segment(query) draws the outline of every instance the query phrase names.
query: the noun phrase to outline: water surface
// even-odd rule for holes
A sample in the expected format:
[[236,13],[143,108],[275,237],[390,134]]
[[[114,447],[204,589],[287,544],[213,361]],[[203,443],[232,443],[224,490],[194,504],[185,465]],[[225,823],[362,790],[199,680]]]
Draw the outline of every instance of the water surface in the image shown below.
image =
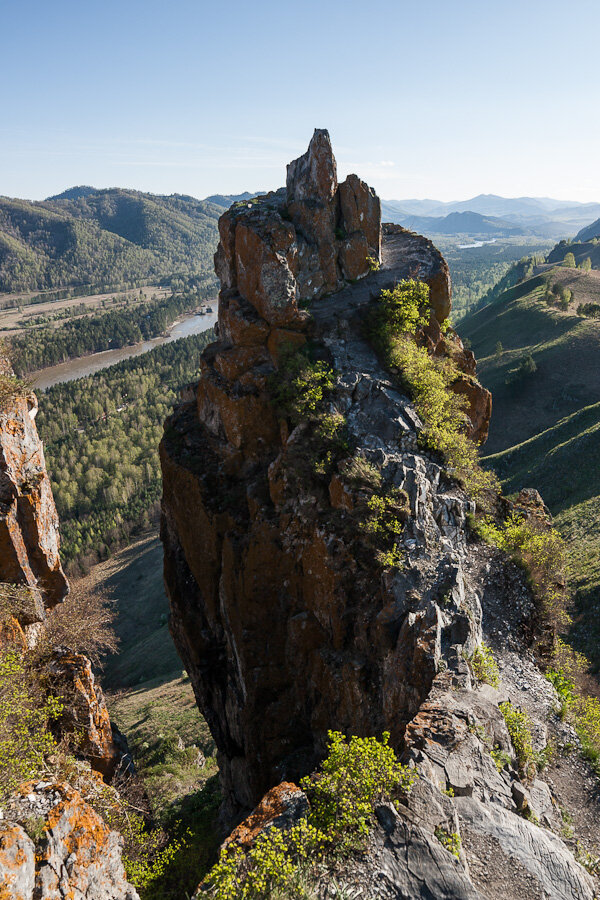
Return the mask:
[[92,354],[42,369],[31,374],[34,389],[40,391],[57,384],[81,378],[99,371],[123,360],[143,354],[163,344],[169,343],[180,338],[203,332],[214,326],[217,320],[216,308],[209,313],[202,315],[195,314],[183,317],[174,323],[169,334],[136,344]]

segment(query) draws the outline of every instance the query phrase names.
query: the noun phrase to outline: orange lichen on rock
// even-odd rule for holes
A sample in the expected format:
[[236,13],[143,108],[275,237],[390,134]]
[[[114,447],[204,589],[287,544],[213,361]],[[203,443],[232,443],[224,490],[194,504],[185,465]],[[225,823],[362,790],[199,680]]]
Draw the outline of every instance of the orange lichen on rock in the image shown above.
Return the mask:
[[80,736],[78,752],[88,759],[92,767],[108,778],[112,776],[122,756],[121,750],[114,741],[113,730],[103,693],[95,678],[89,659],[83,655],[57,650],[49,665],[55,693],[63,698],[63,708],[58,726],[63,733],[73,733]]
[[35,416],[37,412],[37,400],[33,394],[15,397],[8,406],[0,411],[0,581],[34,586],[41,589],[46,607],[50,607],[61,601],[67,593],[68,586],[60,565],[58,519],[46,470],[42,445],[35,426]]
[[282,827],[287,820],[298,817],[307,810],[307,797],[296,784],[289,782],[283,782],[268,791],[251,814],[232,831],[224,842],[224,846],[236,844],[246,851],[251,848],[259,834],[271,826]]

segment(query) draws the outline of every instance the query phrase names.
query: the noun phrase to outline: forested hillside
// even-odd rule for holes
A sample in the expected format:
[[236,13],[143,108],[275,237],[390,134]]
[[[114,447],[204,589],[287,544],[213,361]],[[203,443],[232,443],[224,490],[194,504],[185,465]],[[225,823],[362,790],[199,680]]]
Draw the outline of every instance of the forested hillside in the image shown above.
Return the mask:
[[69,191],[55,199],[39,202],[0,198],[0,293],[77,286],[101,287],[152,281],[174,274],[192,274],[212,270],[212,258],[217,242],[217,222],[222,209],[214,204],[179,195],[165,197],[118,189],[94,191],[75,189],[73,197]]
[[198,375],[200,351],[215,338],[212,330],[176,341],[82,379],[54,386],[39,396],[38,428],[45,445],[46,458],[61,524],[62,545],[61,556],[71,571],[87,567],[127,541],[132,533],[147,526],[156,518],[161,490],[160,468],[157,450],[166,418],[179,389]]
[[51,324],[27,328],[10,339],[11,359],[14,370],[19,376],[77,357],[110,349],[115,349],[153,338],[165,332],[178,316],[195,310],[203,300],[211,298],[214,294],[214,287],[210,284],[159,299],[123,308],[84,315],[70,320],[56,327]]

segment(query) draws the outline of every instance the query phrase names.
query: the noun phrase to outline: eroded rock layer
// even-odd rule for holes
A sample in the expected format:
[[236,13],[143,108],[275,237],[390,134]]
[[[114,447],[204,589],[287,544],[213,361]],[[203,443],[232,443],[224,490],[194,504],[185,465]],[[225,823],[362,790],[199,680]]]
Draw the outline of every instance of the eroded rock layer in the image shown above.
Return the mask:
[[40,592],[42,601],[39,612],[28,625],[43,617],[42,609],[54,606],[64,598],[68,591],[68,585],[61,567],[59,552],[58,519],[44,459],[43,448],[34,422],[38,407],[36,396],[30,393],[15,398],[0,408],[0,582],[30,586]]
[[[265,827],[286,827],[306,814],[308,800],[294,784],[324,756],[328,728],[359,735],[391,734],[391,743],[420,775],[405,803],[379,805],[367,851],[335,875],[345,887],[366,897],[514,900],[515,896],[592,900],[595,886],[555,832],[561,831],[548,785],[536,777],[524,786],[513,764],[499,766],[490,749],[512,761],[515,755],[499,703],[516,695],[477,682],[467,661],[481,641],[484,620],[503,621],[502,643],[516,642],[533,605],[522,575],[495,550],[470,545],[466,520],[474,505],[433,454],[423,451],[419,437],[423,427],[414,407],[381,364],[365,336],[365,324],[382,291],[409,277],[428,283],[432,316],[417,340],[433,355],[451,355],[462,373],[451,387],[467,398],[472,438],[485,440],[492,398],[476,381],[474,357],[444,325],[450,309],[450,281],[446,263],[430,241],[392,225],[379,230],[379,205],[371,190],[353,175],[339,187],[328,135],[317,131],[307,153],[288,167],[287,189],[233,208],[222,217],[215,265],[221,280],[218,341],[204,352],[195,398],[181,403],[167,422],[160,452],[164,486],[161,530],[173,636],[217,745],[227,813],[256,810],[229,838],[246,850]],[[275,399],[293,350],[304,346],[335,373],[321,426],[309,417],[278,417]],[[368,513],[378,499],[397,519],[386,556],[368,534]],[[318,429],[342,421],[345,441],[331,457]],[[544,724],[536,720],[535,751],[542,751],[548,738]],[[330,872],[315,887],[315,897],[329,897]],[[536,691],[547,684],[538,671]],[[310,316],[301,307],[310,298]]]
[[[362,336],[362,316],[375,298],[402,278],[417,277],[429,283],[433,312],[429,339],[434,353],[442,338],[439,326],[450,310],[450,279],[446,263],[430,241],[391,225],[385,228],[381,245],[379,200],[355,175],[338,187],[328,134],[317,131],[306,154],[288,167],[288,188],[233,208],[220,219],[221,243],[214,260],[223,285],[219,304],[219,341],[204,352],[196,402],[182,404],[167,424],[161,450],[164,489],[162,533],[165,549],[165,579],[171,602],[173,635],[217,744],[229,808],[251,808],[266,789],[278,781],[308,771],[323,750],[328,728],[368,734],[389,730],[398,746],[406,725],[428,693],[444,643],[472,647],[478,639],[478,599],[464,582],[460,561],[468,502],[458,488],[444,479],[441,467],[416,448],[421,424],[410,401],[395,388]],[[285,347],[298,346],[316,340],[338,375],[330,409],[344,415],[354,453],[380,470],[386,484],[408,494],[409,520],[402,541],[411,565],[391,576],[362,544],[351,488],[337,472],[321,487],[299,475],[309,452],[302,425],[290,433],[277,418],[267,385]],[[456,343],[473,386],[474,359]],[[361,265],[351,270],[346,265],[353,246]],[[299,308],[298,301],[311,296],[310,316]],[[442,594],[450,598],[444,611],[436,601]],[[383,261],[379,270],[366,256]]]

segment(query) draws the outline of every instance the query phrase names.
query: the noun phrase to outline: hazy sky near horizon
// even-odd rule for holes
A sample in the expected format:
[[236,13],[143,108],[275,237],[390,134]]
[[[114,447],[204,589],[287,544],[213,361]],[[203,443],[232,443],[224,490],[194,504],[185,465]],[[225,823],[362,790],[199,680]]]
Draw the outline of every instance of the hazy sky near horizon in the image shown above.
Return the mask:
[[3,42],[0,57],[0,194],[38,200],[76,184],[128,187],[158,193],[185,193],[195,196],[272,189],[284,183],[286,162],[304,152],[315,126],[330,130],[341,177],[354,170],[385,198],[428,197],[444,200],[463,199],[483,192],[600,202],[600,120],[596,108],[596,70],[600,13],[598,0],[517,0],[489,3],[472,0],[430,0],[425,4],[395,0],[304,0],[292,3],[281,0],[231,0],[223,4],[201,0],[77,0],[0,0]]

